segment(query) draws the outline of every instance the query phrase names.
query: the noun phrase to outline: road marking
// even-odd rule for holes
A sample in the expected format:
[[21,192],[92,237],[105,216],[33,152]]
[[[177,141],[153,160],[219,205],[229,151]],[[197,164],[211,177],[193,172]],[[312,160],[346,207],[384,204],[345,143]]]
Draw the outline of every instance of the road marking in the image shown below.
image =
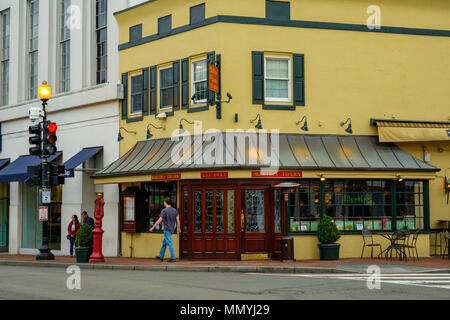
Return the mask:
[[[450,290],[450,274],[439,274],[435,273],[419,274],[421,273],[409,274],[380,274],[379,280],[383,283],[405,285],[409,285],[423,287],[437,288]],[[367,281],[369,277],[373,278],[373,274],[282,274],[264,273],[263,275],[268,276],[293,277],[313,278],[330,279],[346,280],[363,281]],[[250,275],[262,275],[257,273],[247,273]]]

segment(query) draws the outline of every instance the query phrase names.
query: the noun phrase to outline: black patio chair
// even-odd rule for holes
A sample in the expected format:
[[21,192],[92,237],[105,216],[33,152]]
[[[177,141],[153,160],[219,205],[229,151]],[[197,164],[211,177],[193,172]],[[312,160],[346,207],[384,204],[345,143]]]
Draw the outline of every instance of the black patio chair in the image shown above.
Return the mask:
[[404,231],[396,231],[393,236],[393,240],[391,246],[390,257],[391,263],[392,261],[393,252],[395,249],[396,255],[400,257],[400,260],[403,260],[404,257],[406,262],[407,256],[406,251],[407,247],[406,243],[407,237],[407,233]]
[[371,249],[371,257],[373,260],[373,248],[375,247],[379,247],[380,251],[380,255],[379,253],[378,258],[379,259],[382,252],[382,249],[381,244],[377,243],[374,243],[373,236],[370,230],[367,229],[363,229],[362,233],[363,239],[363,246],[361,256],[361,260],[363,257],[365,248],[368,247],[372,248]]
[[408,253],[410,253],[412,252],[412,255],[410,254],[410,257],[411,255],[415,261],[416,257],[418,262],[419,261],[419,257],[417,247],[417,242],[420,231],[421,230],[416,230],[413,235],[411,239],[411,242],[407,242],[406,245],[406,246],[408,249]]
[[448,246],[450,239],[450,233],[447,229],[444,233],[445,248],[444,249],[442,256],[442,258],[448,258],[449,256],[447,252],[447,250],[450,250],[450,248]]

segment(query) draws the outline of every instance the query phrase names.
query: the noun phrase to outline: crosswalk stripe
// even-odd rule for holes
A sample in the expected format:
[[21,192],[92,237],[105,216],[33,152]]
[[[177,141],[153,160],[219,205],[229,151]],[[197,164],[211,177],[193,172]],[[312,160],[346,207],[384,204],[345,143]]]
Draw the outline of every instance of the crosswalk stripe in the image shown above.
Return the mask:
[[[381,283],[404,285],[410,285],[422,287],[426,287],[444,289],[450,290],[450,274],[426,273],[423,274],[419,273],[413,273],[409,274],[380,274],[378,277]],[[332,279],[345,280],[366,281],[376,276],[373,274],[272,274],[268,273],[263,275],[273,276],[294,277]],[[252,275],[262,275],[255,273],[248,273]]]

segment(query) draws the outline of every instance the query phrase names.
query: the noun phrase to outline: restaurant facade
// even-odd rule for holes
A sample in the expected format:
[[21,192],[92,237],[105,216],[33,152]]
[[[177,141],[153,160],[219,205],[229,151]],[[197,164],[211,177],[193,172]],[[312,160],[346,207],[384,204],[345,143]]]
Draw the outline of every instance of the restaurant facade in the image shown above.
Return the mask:
[[[442,222],[450,216],[450,208],[446,201],[445,178],[450,167],[450,108],[447,91],[449,63],[444,57],[450,48],[450,26],[437,5],[426,18],[421,13],[421,4],[411,3],[398,6],[392,1],[383,4],[384,18],[381,29],[367,28],[366,8],[349,0],[325,9],[321,1],[226,1],[187,1],[172,0],[169,5],[160,1],[151,1],[115,14],[119,27],[119,67],[124,91],[119,132],[120,158],[93,176],[95,184],[120,185],[120,251],[124,257],[154,257],[159,251],[162,229],[150,234],[149,229],[158,220],[165,196],[171,198],[181,217],[181,235],[175,241],[177,256],[182,259],[281,259],[281,238],[290,235],[294,240],[294,259],[318,259],[317,227],[322,215],[330,215],[341,231],[341,258],[360,257],[363,242],[361,232],[365,228],[372,230],[376,240],[386,247],[388,242],[378,234],[402,229],[419,230],[418,250],[420,256],[430,256],[430,231],[446,226]],[[415,26],[403,19],[405,9]]]

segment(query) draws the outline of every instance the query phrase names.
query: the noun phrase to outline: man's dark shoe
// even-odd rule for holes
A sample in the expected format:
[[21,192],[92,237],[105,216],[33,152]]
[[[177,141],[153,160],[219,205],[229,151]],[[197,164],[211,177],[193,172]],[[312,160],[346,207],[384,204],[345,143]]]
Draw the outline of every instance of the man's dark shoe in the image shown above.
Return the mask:
[[176,259],[169,259],[168,262],[171,263],[175,263],[176,261]]
[[164,259],[160,258],[160,256],[156,256],[156,259],[161,260],[159,261],[163,262],[163,260]]

